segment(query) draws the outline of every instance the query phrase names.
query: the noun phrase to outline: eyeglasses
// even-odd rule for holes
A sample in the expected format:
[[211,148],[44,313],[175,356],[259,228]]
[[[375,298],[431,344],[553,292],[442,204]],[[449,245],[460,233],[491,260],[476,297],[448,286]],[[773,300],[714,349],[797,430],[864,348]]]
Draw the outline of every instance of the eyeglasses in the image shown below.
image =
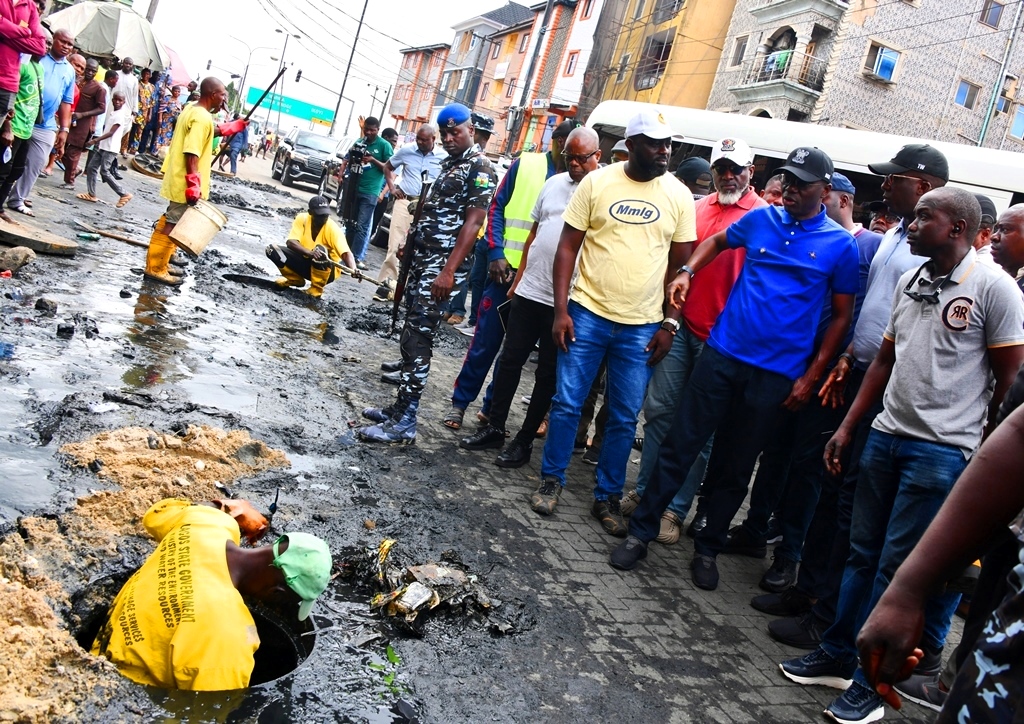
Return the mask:
[[783,175],[782,188],[784,189],[791,186],[796,188],[801,191],[815,184],[820,183],[819,181],[803,181],[788,172]]
[[560,153],[566,163],[570,163],[574,162],[579,165],[583,165],[599,151],[596,150],[588,154],[583,155],[579,154],[571,154],[564,152]]
[[923,183],[931,187],[930,183],[924,179],[912,176],[901,174],[887,174],[883,180],[883,184],[886,183],[892,184],[895,179],[907,179],[915,182],[916,183]]
[[[921,292],[913,291],[912,287],[918,281],[921,274],[928,262],[920,266],[902,292],[913,300],[935,305],[939,304],[939,297],[941,292],[963,260],[962,258],[949,272],[938,280],[938,284],[931,292]],[[927,284],[927,280],[921,280],[920,284]]]
[[721,175],[728,173],[734,176],[739,176],[747,170],[747,167],[740,166],[735,164],[712,164],[712,170]]

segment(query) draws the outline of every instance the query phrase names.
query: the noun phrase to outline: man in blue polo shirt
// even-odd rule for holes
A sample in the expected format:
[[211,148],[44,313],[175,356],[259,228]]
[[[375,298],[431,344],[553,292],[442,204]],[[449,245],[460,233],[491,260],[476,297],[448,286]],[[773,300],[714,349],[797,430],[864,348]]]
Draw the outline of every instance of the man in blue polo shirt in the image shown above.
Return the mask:
[[40,173],[46,164],[51,148],[59,158],[62,154],[70,127],[76,74],[67,57],[74,48],[74,38],[65,29],[54,32],[51,49],[40,61],[43,71],[43,80],[41,114],[42,123],[36,125],[29,140],[24,171],[17,182],[8,199],[8,208],[27,215],[33,215],[24,202],[31,192]]
[[[725,546],[730,523],[744,499],[753,467],[783,408],[796,411],[810,400],[815,386],[838,351],[850,325],[858,282],[858,251],[852,235],[828,217],[822,202],[831,189],[833,161],[818,148],[795,148],[784,165],[783,206],[752,211],[699,246],[669,287],[670,303],[678,309],[685,301],[691,278],[725,249],[744,248],[746,255],[743,269],[698,361],[680,401],[643,498],[632,517],[627,538],[611,555],[611,566],[631,570],[646,556],[648,543],[658,536],[661,515],[681,486],[692,463],[712,433],[716,433],[714,457],[721,460],[714,477],[707,480],[707,525],[695,537],[695,555],[691,564],[694,584],[709,591],[718,586],[717,556]],[[826,295],[831,293],[832,319],[815,350],[815,327],[806,321],[819,318]]]

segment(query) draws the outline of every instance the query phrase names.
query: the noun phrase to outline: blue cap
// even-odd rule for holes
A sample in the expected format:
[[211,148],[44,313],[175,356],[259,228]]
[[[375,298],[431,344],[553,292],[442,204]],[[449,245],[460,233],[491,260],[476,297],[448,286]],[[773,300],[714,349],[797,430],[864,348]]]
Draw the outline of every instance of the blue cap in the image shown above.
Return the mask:
[[471,114],[470,110],[464,105],[459,103],[453,103],[444,107],[440,112],[437,119],[437,124],[439,128],[452,128],[470,120]]
[[856,190],[849,178],[839,172],[834,172],[831,181],[832,190],[850,194],[852,195],[856,193]]

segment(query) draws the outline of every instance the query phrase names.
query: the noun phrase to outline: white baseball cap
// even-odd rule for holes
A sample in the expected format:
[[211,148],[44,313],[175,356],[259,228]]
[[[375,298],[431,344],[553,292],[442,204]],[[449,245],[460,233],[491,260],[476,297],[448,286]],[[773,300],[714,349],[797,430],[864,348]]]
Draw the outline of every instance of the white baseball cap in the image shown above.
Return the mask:
[[630,119],[627,125],[625,135],[629,138],[639,135],[644,135],[655,140],[660,140],[674,137],[676,135],[666,121],[663,115],[652,109],[641,111]]
[[752,164],[754,160],[754,155],[748,144],[742,140],[733,138],[724,138],[716,142],[712,150],[710,162],[712,165],[718,160],[724,158],[734,163],[739,166],[748,166]]

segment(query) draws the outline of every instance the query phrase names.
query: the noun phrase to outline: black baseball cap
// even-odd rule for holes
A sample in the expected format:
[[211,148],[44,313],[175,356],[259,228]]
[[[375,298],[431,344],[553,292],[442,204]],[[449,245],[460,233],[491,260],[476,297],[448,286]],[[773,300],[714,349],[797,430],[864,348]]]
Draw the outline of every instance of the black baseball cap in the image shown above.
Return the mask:
[[472,112],[470,118],[476,130],[488,133],[493,133],[494,129],[494,119],[489,116],[475,112]]
[[866,206],[867,210],[872,213],[876,213],[889,214],[893,213],[886,202],[881,200],[876,200],[868,203]]
[[817,147],[798,147],[791,152],[787,158],[785,165],[775,170],[777,174],[787,172],[795,176],[801,181],[808,183],[819,181],[831,182],[834,167],[831,158]]
[[947,159],[940,151],[927,144],[908,144],[901,148],[899,152],[888,162],[867,165],[871,172],[883,176],[904,173],[908,171],[916,171],[936,177],[944,181],[949,181],[949,171]]
[[323,196],[315,196],[310,199],[308,206],[308,210],[311,215],[330,215],[330,208],[328,199]]
[[981,223],[989,226],[994,225],[997,217],[997,210],[992,200],[987,196],[980,194],[974,194],[981,208]]
[[571,131],[580,126],[581,124],[574,120],[565,120],[556,127],[552,133],[551,138],[566,138],[571,132]]

